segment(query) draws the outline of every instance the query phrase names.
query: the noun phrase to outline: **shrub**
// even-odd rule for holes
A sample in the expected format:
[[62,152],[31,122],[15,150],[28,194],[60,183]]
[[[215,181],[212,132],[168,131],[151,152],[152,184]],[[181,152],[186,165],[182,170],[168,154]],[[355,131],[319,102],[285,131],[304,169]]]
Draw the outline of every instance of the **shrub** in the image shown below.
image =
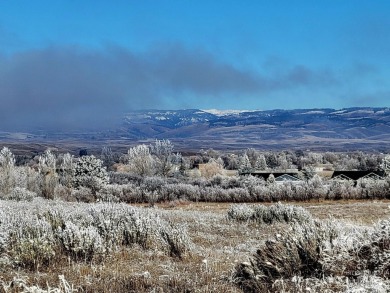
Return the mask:
[[77,189],[75,189],[71,191],[71,197],[75,199],[76,201],[81,202],[87,202],[85,203],[95,202],[96,199],[95,198],[91,189],[86,187],[81,186]]
[[286,205],[279,203],[275,205],[268,206],[260,205],[255,205],[249,206],[245,204],[237,205],[232,205],[230,209],[227,214],[228,219],[232,220],[241,221],[254,221],[259,223],[272,224],[275,222],[284,222],[288,223],[293,222],[303,223],[313,220],[311,214],[305,209],[301,207],[297,207],[292,205]]
[[278,279],[289,279],[295,276],[300,276],[304,278],[320,278],[327,275],[322,265],[323,252],[333,246],[333,241],[338,235],[338,230],[330,223],[323,223],[316,221],[312,221],[300,225],[295,224],[290,231],[283,236],[278,233],[274,239],[267,240],[264,245],[259,248],[251,261],[243,263],[237,266],[234,276],[235,282],[247,292],[262,292],[271,289],[273,283]]
[[56,186],[54,190],[54,199],[58,199],[66,201],[74,201],[77,200],[73,197],[72,196],[72,188],[70,188],[61,184],[60,184]]
[[[341,272],[345,275],[351,277],[355,277],[361,274],[361,271],[366,271],[382,278],[387,279],[390,277],[390,220],[383,220],[378,223],[367,233],[358,240],[356,236],[354,242],[347,245],[339,245],[331,257],[328,261],[333,268],[337,269],[335,273],[339,273]],[[344,257],[340,257],[341,254]]]
[[106,248],[98,231],[96,227],[92,226],[84,227],[77,225],[70,221],[66,221],[64,230],[60,228],[57,235],[61,240],[61,242],[66,252],[71,255],[76,259],[86,260],[91,261],[96,255],[98,256],[102,255],[106,252]]
[[65,279],[64,275],[59,275],[59,286],[56,288],[50,288],[49,285],[47,289],[43,289],[38,286],[30,286],[27,281],[28,277],[14,277],[12,281],[8,284],[2,281],[2,288],[5,293],[12,292],[36,293],[69,293],[78,292],[73,285],[69,284]]
[[257,251],[251,260],[240,264],[236,267],[234,275],[234,282],[246,292],[265,292],[269,291],[284,292],[300,292],[304,290],[313,290],[317,292],[332,290],[347,292],[386,292],[390,285],[388,281],[390,274],[390,220],[381,221],[372,228],[368,228],[353,226],[339,225],[333,221],[319,222],[315,220],[291,226],[291,231],[278,234],[272,239],[267,240]]
[[98,201],[107,202],[119,202],[122,197],[123,193],[123,187],[119,185],[111,184],[113,185],[106,185],[98,192],[96,196]]
[[30,269],[35,269],[48,265],[54,257],[59,257],[63,254],[69,256],[78,261],[99,260],[109,252],[124,246],[138,245],[145,249],[154,248],[160,249],[173,256],[181,257],[191,249],[191,242],[184,227],[179,227],[160,217],[157,210],[136,208],[123,204],[103,203],[99,204],[69,203],[43,200],[38,198],[29,203],[9,201],[0,201],[0,253],[8,255],[13,265],[19,266]]
[[36,269],[43,265],[47,265],[51,259],[55,256],[55,238],[50,225],[43,219],[39,219],[36,215],[32,216],[27,214],[16,216],[9,224],[13,225],[7,230],[1,232],[7,233],[6,248],[9,249],[10,254],[17,265],[31,269]]
[[250,206],[246,204],[236,204],[231,206],[227,213],[227,216],[229,220],[242,221],[247,221],[252,220],[254,213],[254,209]]
[[160,235],[162,239],[167,245],[170,256],[174,256],[180,258],[189,251],[192,246],[192,243],[188,235],[185,227],[181,226],[175,226],[170,222],[166,222],[160,229]]
[[8,199],[18,201],[32,201],[34,197],[36,197],[37,196],[35,192],[32,192],[24,188],[16,187],[11,191],[11,192],[8,197]]

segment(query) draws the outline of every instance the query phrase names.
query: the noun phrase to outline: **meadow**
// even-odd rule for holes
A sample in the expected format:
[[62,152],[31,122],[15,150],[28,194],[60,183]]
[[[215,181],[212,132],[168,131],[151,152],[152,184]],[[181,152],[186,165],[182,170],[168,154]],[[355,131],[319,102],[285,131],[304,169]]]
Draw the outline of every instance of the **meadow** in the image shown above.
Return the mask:
[[[143,205],[133,206],[118,204],[79,204],[35,199],[31,202],[1,201],[1,233],[2,237],[1,270],[2,292],[335,292],[385,292],[389,291],[388,272],[389,229],[387,224],[390,213],[389,200],[373,201],[310,202],[287,204],[268,204],[263,206],[263,215],[273,207],[274,212],[265,216],[268,220],[245,217],[253,205],[233,205],[226,203],[203,203],[181,202],[175,205],[159,204],[153,208]],[[300,253],[292,251],[292,239],[296,240],[300,237],[308,238],[294,244]],[[320,220],[319,224],[311,223],[313,219]]]
[[[385,177],[378,181],[340,182],[321,178],[309,170],[299,184],[288,182],[280,183],[251,176],[227,175],[221,159],[208,158],[205,173],[183,170],[183,158],[178,154],[158,150],[161,141],[150,147],[143,146],[129,150],[125,165],[118,159],[116,170],[106,171],[112,166],[106,152],[99,158],[87,155],[76,157],[69,154],[58,154],[48,151],[26,163],[16,163],[17,159],[7,147],[0,151],[1,177],[0,212],[0,292],[388,292],[390,288],[389,276],[390,270],[390,179]],[[322,156],[334,159],[334,164],[354,164],[365,165],[382,160],[385,164],[388,158],[358,153],[358,158],[368,158],[363,162],[352,155],[338,154]],[[246,153],[241,156],[241,168],[250,168]],[[300,160],[319,159],[321,154],[310,154]],[[282,165],[291,160],[284,153],[279,161]]]

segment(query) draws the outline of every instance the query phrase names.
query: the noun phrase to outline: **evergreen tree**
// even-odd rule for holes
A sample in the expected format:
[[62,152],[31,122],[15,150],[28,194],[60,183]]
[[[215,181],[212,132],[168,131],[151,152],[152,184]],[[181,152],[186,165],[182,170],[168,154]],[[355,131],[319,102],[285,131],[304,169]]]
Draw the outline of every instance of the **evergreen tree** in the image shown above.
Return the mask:
[[252,166],[250,162],[249,158],[245,152],[240,158],[239,163],[239,171],[242,172],[251,172],[252,168]]
[[265,170],[267,169],[267,165],[265,157],[263,154],[260,154],[257,159],[255,163],[255,164],[254,168],[257,170]]
[[103,166],[103,162],[99,159],[92,155],[90,156],[87,155],[79,158],[76,162],[74,166],[74,174],[73,183],[76,188],[81,187],[86,187],[91,189],[94,195],[95,195],[97,191],[101,189],[105,185],[109,183],[109,179],[108,174],[105,167]]

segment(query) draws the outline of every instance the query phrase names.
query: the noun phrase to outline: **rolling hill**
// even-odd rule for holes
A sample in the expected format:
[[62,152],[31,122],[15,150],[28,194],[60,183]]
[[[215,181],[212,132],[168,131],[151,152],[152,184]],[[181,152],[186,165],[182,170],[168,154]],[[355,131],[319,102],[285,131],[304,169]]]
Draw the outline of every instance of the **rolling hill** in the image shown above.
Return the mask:
[[196,151],[209,148],[229,150],[236,150],[251,147],[270,150],[293,149],[306,149],[327,151],[360,150],[390,152],[390,108],[347,108],[342,110],[325,109],[269,110],[265,111],[209,110],[190,109],[184,110],[138,110],[126,114],[120,127],[105,132],[65,132],[45,133],[41,132],[17,133],[0,132],[0,143],[16,146],[29,145],[36,144],[38,149],[53,145],[63,150],[75,151],[81,147],[98,150],[104,145],[108,145],[115,149],[123,150],[137,143],[148,143],[155,139],[171,139],[179,150],[189,150]]
[[149,111],[135,111],[126,115],[124,124],[121,132],[136,140],[143,140],[153,138],[177,141],[192,147],[202,148],[209,147],[228,149],[238,149],[248,147],[253,147],[269,149],[280,149],[291,148],[296,149],[308,148],[329,150],[354,149],[366,149],[385,150],[389,148],[390,138],[390,108],[348,108],[339,110],[331,109],[270,110],[266,111],[234,111],[200,110],[196,109],[190,110],[164,111],[159,110]]

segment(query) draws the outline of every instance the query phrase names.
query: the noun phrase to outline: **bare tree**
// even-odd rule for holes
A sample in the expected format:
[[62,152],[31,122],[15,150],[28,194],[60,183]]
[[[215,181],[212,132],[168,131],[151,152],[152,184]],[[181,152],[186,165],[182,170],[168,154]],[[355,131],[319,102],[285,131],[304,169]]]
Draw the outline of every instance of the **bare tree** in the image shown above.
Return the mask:
[[41,181],[41,188],[42,196],[46,198],[53,199],[54,197],[54,190],[58,182],[58,175],[56,171],[56,156],[48,149],[43,155],[39,156],[39,161],[38,165]]
[[102,161],[104,166],[108,169],[114,164],[114,155],[110,147],[103,146],[101,153],[100,158]]
[[2,147],[4,148],[0,151],[0,166],[1,170],[0,179],[0,184],[1,190],[4,194],[8,194],[11,190],[14,185],[14,174],[15,162],[15,158],[11,151],[6,147]]
[[67,153],[62,156],[62,160],[60,166],[61,173],[60,174],[60,183],[65,186],[69,188],[73,187],[72,186],[72,184],[74,169],[74,160],[73,156],[68,153]]
[[218,160],[220,161],[211,158],[208,163],[204,164],[202,167],[201,171],[201,175],[206,178],[210,178],[214,176],[219,174],[219,175],[223,174],[224,169],[223,166],[223,161],[221,165],[221,160]]
[[173,153],[173,151],[174,145],[168,140],[157,140],[153,143],[155,144],[150,145],[150,151],[153,156],[154,156],[155,160],[155,170],[158,175],[167,176],[172,169],[173,166],[175,161],[175,157]]
[[153,174],[154,174],[154,167],[155,165],[154,160],[147,145],[141,144],[143,145],[138,145],[128,150],[128,164],[129,166],[131,171],[135,174],[142,176],[149,176]]

